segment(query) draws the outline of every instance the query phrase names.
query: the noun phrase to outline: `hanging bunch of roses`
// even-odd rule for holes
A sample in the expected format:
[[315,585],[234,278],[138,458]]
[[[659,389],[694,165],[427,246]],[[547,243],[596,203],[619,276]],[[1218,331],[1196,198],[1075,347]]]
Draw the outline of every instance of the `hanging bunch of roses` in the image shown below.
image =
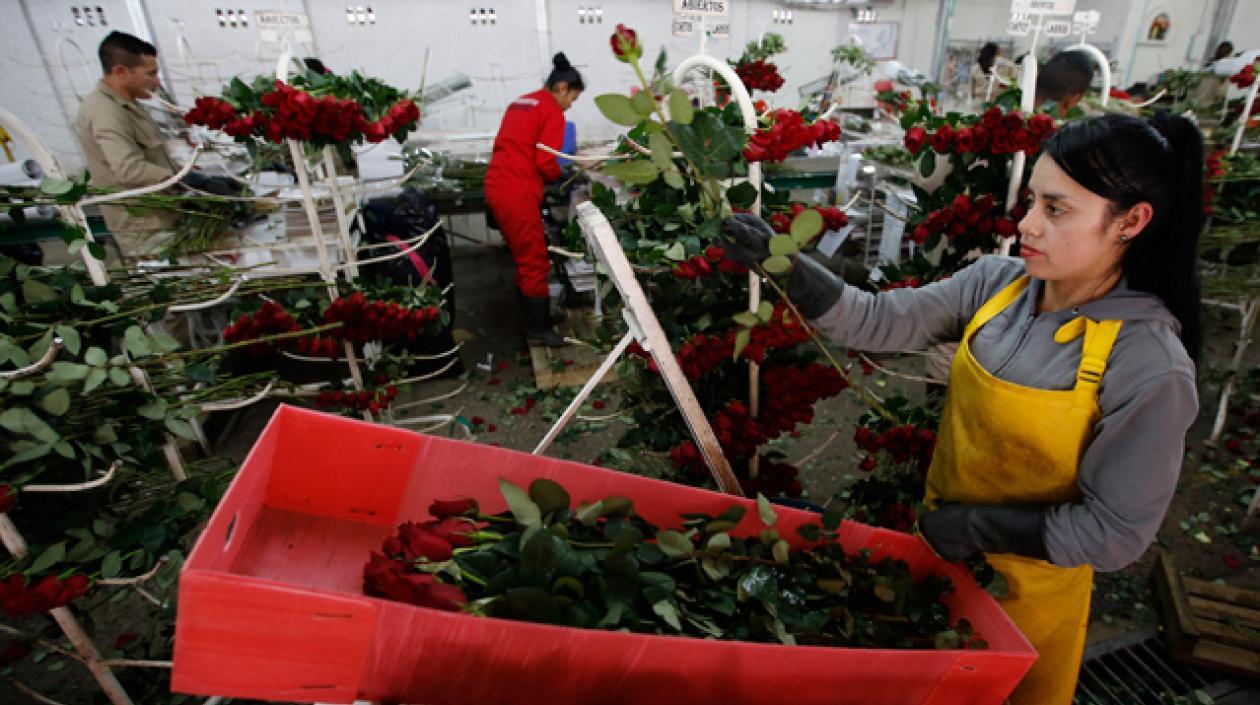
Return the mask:
[[251,87],[236,79],[225,89],[223,98],[201,97],[185,116],[186,123],[223,131],[242,142],[261,140],[276,143],[291,139],[312,143],[317,146],[350,144],[364,141],[378,143],[391,136],[402,142],[419,121],[420,111],[415,102],[400,92],[378,81],[360,76],[357,72],[345,77],[308,72],[288,82],[258,78]]
[[766,119],[769,124],[760,129],[749,138],[749,143],[743,154],[747,162],[782,162],[791,153],[808,146],[820,146],[825,143],[838,140],[841,135],[841,128],[836,122],[824,119],[817,120],[811,124],[807,124],[799,111],[780,109],[772,112]]
[[952,125],[946,122],[932,132],[920,126],[909,127],[903,142],[912,155],[918,155],[928,145],[937,154],[975,155],[980,154],[1002,155],[1023,152],[1030,154],[1039,151],[1043,142],[1057,129],[1054,119],[1047,114],[1036,114],[1026,119],[1018,110],[1004,113],[1000,107],[992,106],[974,123]]
[[1252,63],[1244,67],[1237,73],[1230,77],[1229,81],[1239,88],[1244,89],[1248,88],[1256,81],[1256,64]]
[[749,91],[758,90],[773,92],[781,88],[784,83],[784,79],[780,74],[776,65],[762,60],[757,60],[737,65],[734,70]]

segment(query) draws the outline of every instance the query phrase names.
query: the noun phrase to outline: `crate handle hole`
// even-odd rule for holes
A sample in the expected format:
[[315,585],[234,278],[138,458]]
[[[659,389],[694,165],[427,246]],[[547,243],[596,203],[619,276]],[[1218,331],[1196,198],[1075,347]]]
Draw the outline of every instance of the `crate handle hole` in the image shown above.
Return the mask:
[[237,515],[234,513],[229,521],[225,532],[224,545],[224,550],[227,550],[231,543],[234,533],[235,526],[237,521]]
[[972,672],[977,671],[975,667],[971,665],[961,665],[960,670],[967,672]]

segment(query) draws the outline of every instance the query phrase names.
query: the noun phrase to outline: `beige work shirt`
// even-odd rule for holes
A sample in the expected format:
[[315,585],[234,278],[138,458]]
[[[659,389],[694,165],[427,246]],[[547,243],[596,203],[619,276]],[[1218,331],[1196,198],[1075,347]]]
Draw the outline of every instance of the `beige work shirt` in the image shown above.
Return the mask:
[[[127,189],[151,185],[169,178],[177,170],[168,153],[157,124],[140,105],[123,97],[101,81],[91,93],[83,99],[76,121],[76,132],[87,163],[92,185]],[[129,257],[149,253],[156,249],[155,235],[158,231],[167,230],[178,220],[178,214],[167,211],[152,210],[141,216],[129,214],[124,207],[102,205],[101,209],[110,232],[114,235],[125,255]]]

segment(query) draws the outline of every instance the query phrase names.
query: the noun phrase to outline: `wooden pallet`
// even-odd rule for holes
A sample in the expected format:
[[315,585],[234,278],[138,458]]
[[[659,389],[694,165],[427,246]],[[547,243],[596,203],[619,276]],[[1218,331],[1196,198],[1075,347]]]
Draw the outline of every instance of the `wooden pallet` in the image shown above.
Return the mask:
[[[537,389],[549,389],[559,387],[580,387],[587,382],[603,360],[604,353],[583,345],[572,345],[562,348],[550,348],[538,345],[530,345],[529,350]],[[556,330],[562,335],[579,339],[589,340],[595,337],[593,310],[589,308],[565,309],[567,320],[556,325]],[[604,382],[616,380],[615,372],[611,371],[604,377]]]
[[1162,613],[1166,636],[1174,658],[1189,664],[1260,680],[1260,592],[1250,591],[1198,579],[1183,577],[1177,572],[1171,556],[1161,551],[1152,570],[1154,591]]

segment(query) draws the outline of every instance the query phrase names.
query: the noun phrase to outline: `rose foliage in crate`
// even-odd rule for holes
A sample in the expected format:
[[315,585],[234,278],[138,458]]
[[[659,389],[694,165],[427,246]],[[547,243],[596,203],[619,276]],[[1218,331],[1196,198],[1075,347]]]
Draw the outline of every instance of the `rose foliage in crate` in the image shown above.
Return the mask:
[[437,609],[460,610],[476,615],[578,627],[777,643],[884,648],[985,648],[985,643],[964,620],[952,626],[940,596],[953,590],[949,580],[935,575],[914,581],[905,562],[894,558],[872,561],[865,550],[849,556],[834,537],[840,523],[803,525],[798,531],[813,547],[793,550],[774,528],[778,516],[763,496],[757,505],[764,528],[757,536],[739,537],[730,535],[747,510],[737,505],[718,515],[683,514],[681,530],[659,529],[636,515],[631,501],[615,496],[573,508],[568,491],[552,480],[536,479],[527,490],[500,479],[500,489],[511,511],[492,516],[480,515],[476,499],[438,501],[428,509],[436,520],[401,525],[364,567],[366,593]]
[[[790,151],[840,138],[837,124],[827,121],[806,122],[798,112],[782,110],[767,114],[753,136],[746,135],[737,105],[697,110],[667,75],[664,53],[659,56],[650,77],[640,67],[641,48],[633,31],[620,26],[611,39],[615,54],[633,68],[642,86],[632,95],[604,94],[594,100],[607,119],[629,129],[621,151],[626,158],[602,168],[631,189],[628,200],[596,183],[591,198],[609,220],[626,255],[637,268],[654,309],[746,492],[798,496],[802,491],[796,468],[766,456],[759,447],[811,420],[813,404],[837,393],[845,387],[839,373],[817,364],[818,355],[807,347],[810,335],[783,302],[767,301],[756,311],[748,311],[747,269],[723,256],[720,246],[722,221],[737,210],[750,210],[761,195],[761,214],[783,231],[772,246],[776,255],[765,266],[782,273],[790,266],[789,254],[810,245],[825,229],[839,229],[848,218],[832,205],[790,204],[785,193],[757,190],[747,179],[749,162],[782,160]],[[603,460],[625,469],[705,485],[707,476],[674,403],[648,357],[636,349],[618,371],[625,406],[634,409],[635,424],[620,441],[621,447],[645,449],[627,467],[624,454],[610,453]],[[754,414],[741,402],[749,397],[746,360],[764,365],[763,396],[782,403],[764,405]],[[755,478],[750,468],[759,456],[764,459]],[[790,387],[804,382],[810,385],[809,395]],[[574,224],[569,243],[582,242]],[[730,179],[735,184],[724,191],[722,184]]]

